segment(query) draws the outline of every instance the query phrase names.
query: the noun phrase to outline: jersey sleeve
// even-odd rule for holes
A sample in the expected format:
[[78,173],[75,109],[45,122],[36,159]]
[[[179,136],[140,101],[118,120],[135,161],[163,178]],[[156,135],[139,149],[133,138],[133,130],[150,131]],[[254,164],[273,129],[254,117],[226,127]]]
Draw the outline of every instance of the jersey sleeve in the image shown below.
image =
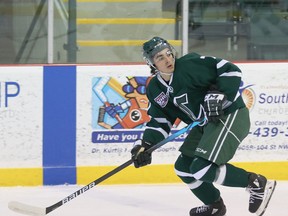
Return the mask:
[[239,89],[241,82],[242,77],[242,73],[240,69],[234,64],[226,60],[222,59],[216,58],[216,66],[217,72],[216,85],[219,91],[223,92],[226,95],[228,100],[232,102],[235,102],[240,95],[239,93]]

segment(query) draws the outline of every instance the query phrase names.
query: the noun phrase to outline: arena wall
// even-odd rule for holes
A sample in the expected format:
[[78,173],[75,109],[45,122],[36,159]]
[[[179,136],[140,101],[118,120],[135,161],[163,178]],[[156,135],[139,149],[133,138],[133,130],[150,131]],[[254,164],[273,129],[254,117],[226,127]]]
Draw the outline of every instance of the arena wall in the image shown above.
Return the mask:
[[[0,66],[0,186],[11,186],[22,185],[26,186],[68,184],[87,184],[130,159],[130,150],[135,139],[142,138],[144,124],[150,117],[144,114],[148,105],[145,93],[145,87],[149,81],[149,69],[146,65],[138,64],[131,65],[44,65]],[[259,172],[277,180],[288,180],[288,83],[288,62],[236,63],[243,70],[243,83],[241,87],[241,93],[251,114],[251,125],[250,134],[239,147],[236,154],[231,163],[252,171]],[[186,133],[154,152],[152,165],[137,170],[131,165],[102,183],[106,184],[169,183],[180,182],[174,173],[173,164],[179,153],[178,148],[187,134]],[[106,104],[126,104],[127,108],[115,118],[111,118],[102,107]],[[175,126],[173,132],[186,125],[179,121]]]

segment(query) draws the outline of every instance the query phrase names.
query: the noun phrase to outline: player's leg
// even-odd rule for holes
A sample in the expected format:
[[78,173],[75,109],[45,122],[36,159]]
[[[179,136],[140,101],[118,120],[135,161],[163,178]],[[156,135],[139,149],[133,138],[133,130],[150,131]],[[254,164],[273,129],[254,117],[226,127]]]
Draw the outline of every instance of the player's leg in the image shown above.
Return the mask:
[[250,194],[249,205],[249,211],[252,213],[256,213],[256,215],[263,215],[265,211],[270,200],[276,185],[276,181],[268,181],[264,176],[253,173],[249,173],[243,169],[239,168],[227,163],[219,166],[218,165],[207,160],[196,156],[192,163],[190,167],[190,172],[193,177],[197,180],[201,182],[210,183],[216,183],[224,186],[237,187],[247,188],[247,190]]
[[[250,125],[248,109],[244,108],[226,116],[217,124],[208,124],[204,131],[198,147],[200,150],[195,152],[195,156],[198,156],[214,163],[214,164],[220,166],[217,168],[215,182],[226,186],[237,187],[248,187],[250,195],[249,206],[249,211],[258,213],[258,215],[263,214],[273,193],[276,183],[275,181],[268,181],[265,177],[254,174],[252,175],[244,170],[227,163],[233,156],[242,140],[247,136]],[[209,166],[201,160],[199,161],[194,161],[191,172],[195,173],[203,168],[203,166]],[[206,176],[207,177],[209,172],[215,172],[212,165]],[[203,178],[199,178],[199,180],[209,181],[209,179],[205,179],[205,175]],[[253,184],[254,181],[263,182],[260,184]],[[213,178],[213,174],[211,179]]]
[[190,216],[208,216],[212,215],[219,216],[224,216],[226,212],[226,208],[220,195],[220,191],[216,188],[215,188],[213,184],[197,180],[193,177],[190,172],[190,168],[193,158],[182,155],[180,155],[175,163],[175,172],[184,183],[186,183],[189,188],[195,196],[205,204],[205,205],[194,208],[192,208],[190,212]]
[[248,172],[240,168],[234,166],[230,164],[220,165],[216,178],[215,182],[222,185],[226,186],[235,187],[245,187],[247,191],[248,191],[250,195],[249,202],[249,212],[254,213],[259,216],[263,215],[267,207],[275,189],[276,185],[276,181],[272,180],[267,180],[264,176],[257,174]]

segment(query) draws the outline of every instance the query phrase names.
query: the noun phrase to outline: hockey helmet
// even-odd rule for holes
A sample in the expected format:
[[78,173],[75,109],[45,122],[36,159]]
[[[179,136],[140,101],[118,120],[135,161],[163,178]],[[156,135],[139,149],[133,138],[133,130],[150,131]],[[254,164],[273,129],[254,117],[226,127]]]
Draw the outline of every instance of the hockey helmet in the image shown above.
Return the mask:
[[172,53],[172,46],[164,39],[160,37],[153,37],[153,38],[143,44],[143,57],[147,64],[150,66],[154,67],[153,57],[159,52],[166,48],[168,48]]

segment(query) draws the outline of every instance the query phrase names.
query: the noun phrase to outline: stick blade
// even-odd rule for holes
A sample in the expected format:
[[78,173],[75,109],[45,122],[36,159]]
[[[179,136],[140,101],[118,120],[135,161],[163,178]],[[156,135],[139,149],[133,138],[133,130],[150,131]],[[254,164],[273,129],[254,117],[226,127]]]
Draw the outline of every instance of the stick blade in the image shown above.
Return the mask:
[[13,211],[23,214],[34,216],[41,216],[46,215],[46,209],[44,208],[34,206],[30,205],[29,205],[15,201],[12,201],[8,203],[8,208]]

